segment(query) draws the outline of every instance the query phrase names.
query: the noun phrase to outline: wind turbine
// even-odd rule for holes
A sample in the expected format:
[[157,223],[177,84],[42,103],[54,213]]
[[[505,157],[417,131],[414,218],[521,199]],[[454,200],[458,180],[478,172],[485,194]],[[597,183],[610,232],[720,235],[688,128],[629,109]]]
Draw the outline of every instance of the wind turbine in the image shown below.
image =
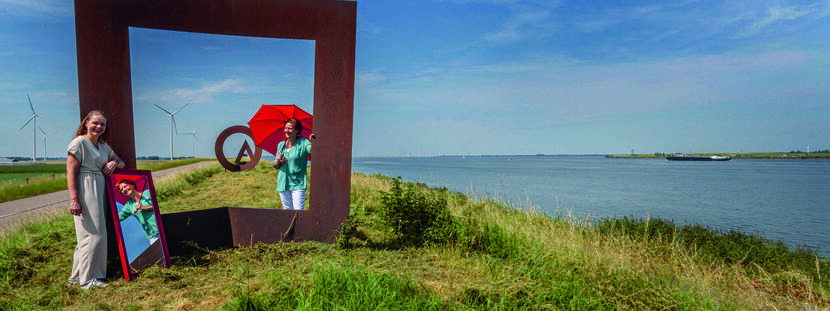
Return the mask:
[[47,160],[46,143],[47,134],[45,132],[42,128],[38,127],[38,130],[42,133],[43,137],[43,146],[44,144],[43,151],[43,160],[45,161]]
[[194,131],[183,132],[182,134],[190,135],[193,137],[192,146],[192,157],[195,158],[195,146],[197,141],[198,143],[198,140],[195,129]]
[[177,130],[174,115],[180,111],[188,105],[190,104],[188,103],[181,107],[177,110],[171,113],[171,112],[167,110],[156,104],[154,104],[154,106],[168,114],[170,121],[170,160],[173,160],[173,150],[174,134],[174,130],[177,134]]
[[26,127],[29,123],[33,121],[33,145],[32,162],[36,161],[36,146],[37,142],[36,137],[38,128],[37,125],[37,119],[42,117],[36,113],[33,107],[29,94],[27,94],[27,97],[32,114],[30,118],[21,126],[19,130],[21,130]]

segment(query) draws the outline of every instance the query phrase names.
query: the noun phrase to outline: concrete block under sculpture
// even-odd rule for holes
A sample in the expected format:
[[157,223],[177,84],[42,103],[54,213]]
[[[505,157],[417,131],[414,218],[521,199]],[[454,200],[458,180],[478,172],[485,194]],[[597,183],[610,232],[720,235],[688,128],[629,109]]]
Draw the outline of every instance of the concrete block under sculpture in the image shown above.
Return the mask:
[[[311,172],[310,209],[299,213],[268,209],[244,209],[230,208],[245,228],[247,237],[232,236],[235,245],[248,245],[259,241],[271,243],[283,239],[281,231],[272,229],[280,226],[267,226],[266,222],[294,225],[293,241],[311,240],[333,242],[349,211],[356,23],[356,2],[320,0],[98,0],[74,0],[77,49],[80,117],[95,109],[101,109],[108,115],[113,148],[131,169],[136,167],[135,140],[129,56],[129,27],[228,35],[315,40],[314,101],[315,133],[318,137],[314,146],[314,168]],[[199,211],[188,212],[189,217],[213,217],[215,210],[206,210],[199,216]],[[209,227],[194,228],[205,232],[183,232],[181,236],[195,236],[210,231]],[[170,223],[165,222],[165,226],[174,226],[175,220]],[[236,244],[238,238],[249,242]],[[234,109],[231,102],[227,109]]]

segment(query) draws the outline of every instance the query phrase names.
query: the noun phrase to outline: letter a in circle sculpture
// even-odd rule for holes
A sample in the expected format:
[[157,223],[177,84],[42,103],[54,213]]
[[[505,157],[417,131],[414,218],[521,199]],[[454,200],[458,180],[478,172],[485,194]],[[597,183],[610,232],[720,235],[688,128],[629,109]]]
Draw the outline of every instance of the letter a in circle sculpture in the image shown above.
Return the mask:
[[[256,146],[253,152],[246,140],[244,141],[236,157],[234,163],[232,163],[224,156],[224,147],[228,137],[234,134],[242,134],[246,135],[253,140],[253,135],[249,127],[241,125],[236,125],[227,128],[220,133],[215,142],[215,153],[217,161],[226,169],[229,171],[235,172],[249,170],[255,167],[261,159],[262,149]],[[249,162],[242,162],[243,154],[247,154],[249,158]]]

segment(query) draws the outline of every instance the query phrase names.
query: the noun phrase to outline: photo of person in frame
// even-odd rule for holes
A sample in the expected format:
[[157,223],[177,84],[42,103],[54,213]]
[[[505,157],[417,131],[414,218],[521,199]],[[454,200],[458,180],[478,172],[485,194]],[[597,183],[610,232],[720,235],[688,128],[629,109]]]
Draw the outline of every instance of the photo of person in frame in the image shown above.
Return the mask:
[[129,174],[117,173],[110,179],[113,201],[113,215],[118,218],[121,236],[128,265],[132,268],[133,273],[145,269],[151,265],[159,262],[159,258],[163,258],[160,252],[160,229],[156,218],[154,202],[147,177],[141,174]]
[[151,245],[158,240],[159,234],[154,214],[152,201],[149,189],[139,192],[134,181],[127,179],[120,179],[116,185],[116,190],[128,198],[119,212],[119,221],[122,221],[133,215],[141,226],[148,241]]

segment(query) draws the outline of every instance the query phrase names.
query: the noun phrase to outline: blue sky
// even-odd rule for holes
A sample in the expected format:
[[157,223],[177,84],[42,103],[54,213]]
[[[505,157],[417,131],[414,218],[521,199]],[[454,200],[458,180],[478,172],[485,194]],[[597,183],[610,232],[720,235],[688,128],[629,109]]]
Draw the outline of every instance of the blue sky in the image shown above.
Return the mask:
[[[420,1],[358,1],[358,19],[353,156],[426,156],[444,154],[556,154],[686,152],[764,152],[830,148],[830,1],[594,1],[428,0]],[[196,131],[199,140],[195,147],[197,156],[211,156],[214,139],[227,126],[246,123],[262,104],[295,104],[312,111],[314,41],[221,36],[133,28],[130,32],[132,79],[136,126],[143,128],[136,139],[138,156],[169,154],[169,120],[153,103],[172,110],[191,103],[176,116],[179,132]],[[25,97],[28,92],[38,113],[49,119],[37,123],[47,133],[46,150],[49,157],[62,156],[78,121],[78,93],[72,1],[0,0],[0,105],[6,109],[0,118],[3,133],[0,155],[32,155],[32,126],[18,130],[31,114]],[[193,147],[190,135],[176,135],[175,156],[190,155]],[[38,157],[42,157],[43,141],[38,131]]]

